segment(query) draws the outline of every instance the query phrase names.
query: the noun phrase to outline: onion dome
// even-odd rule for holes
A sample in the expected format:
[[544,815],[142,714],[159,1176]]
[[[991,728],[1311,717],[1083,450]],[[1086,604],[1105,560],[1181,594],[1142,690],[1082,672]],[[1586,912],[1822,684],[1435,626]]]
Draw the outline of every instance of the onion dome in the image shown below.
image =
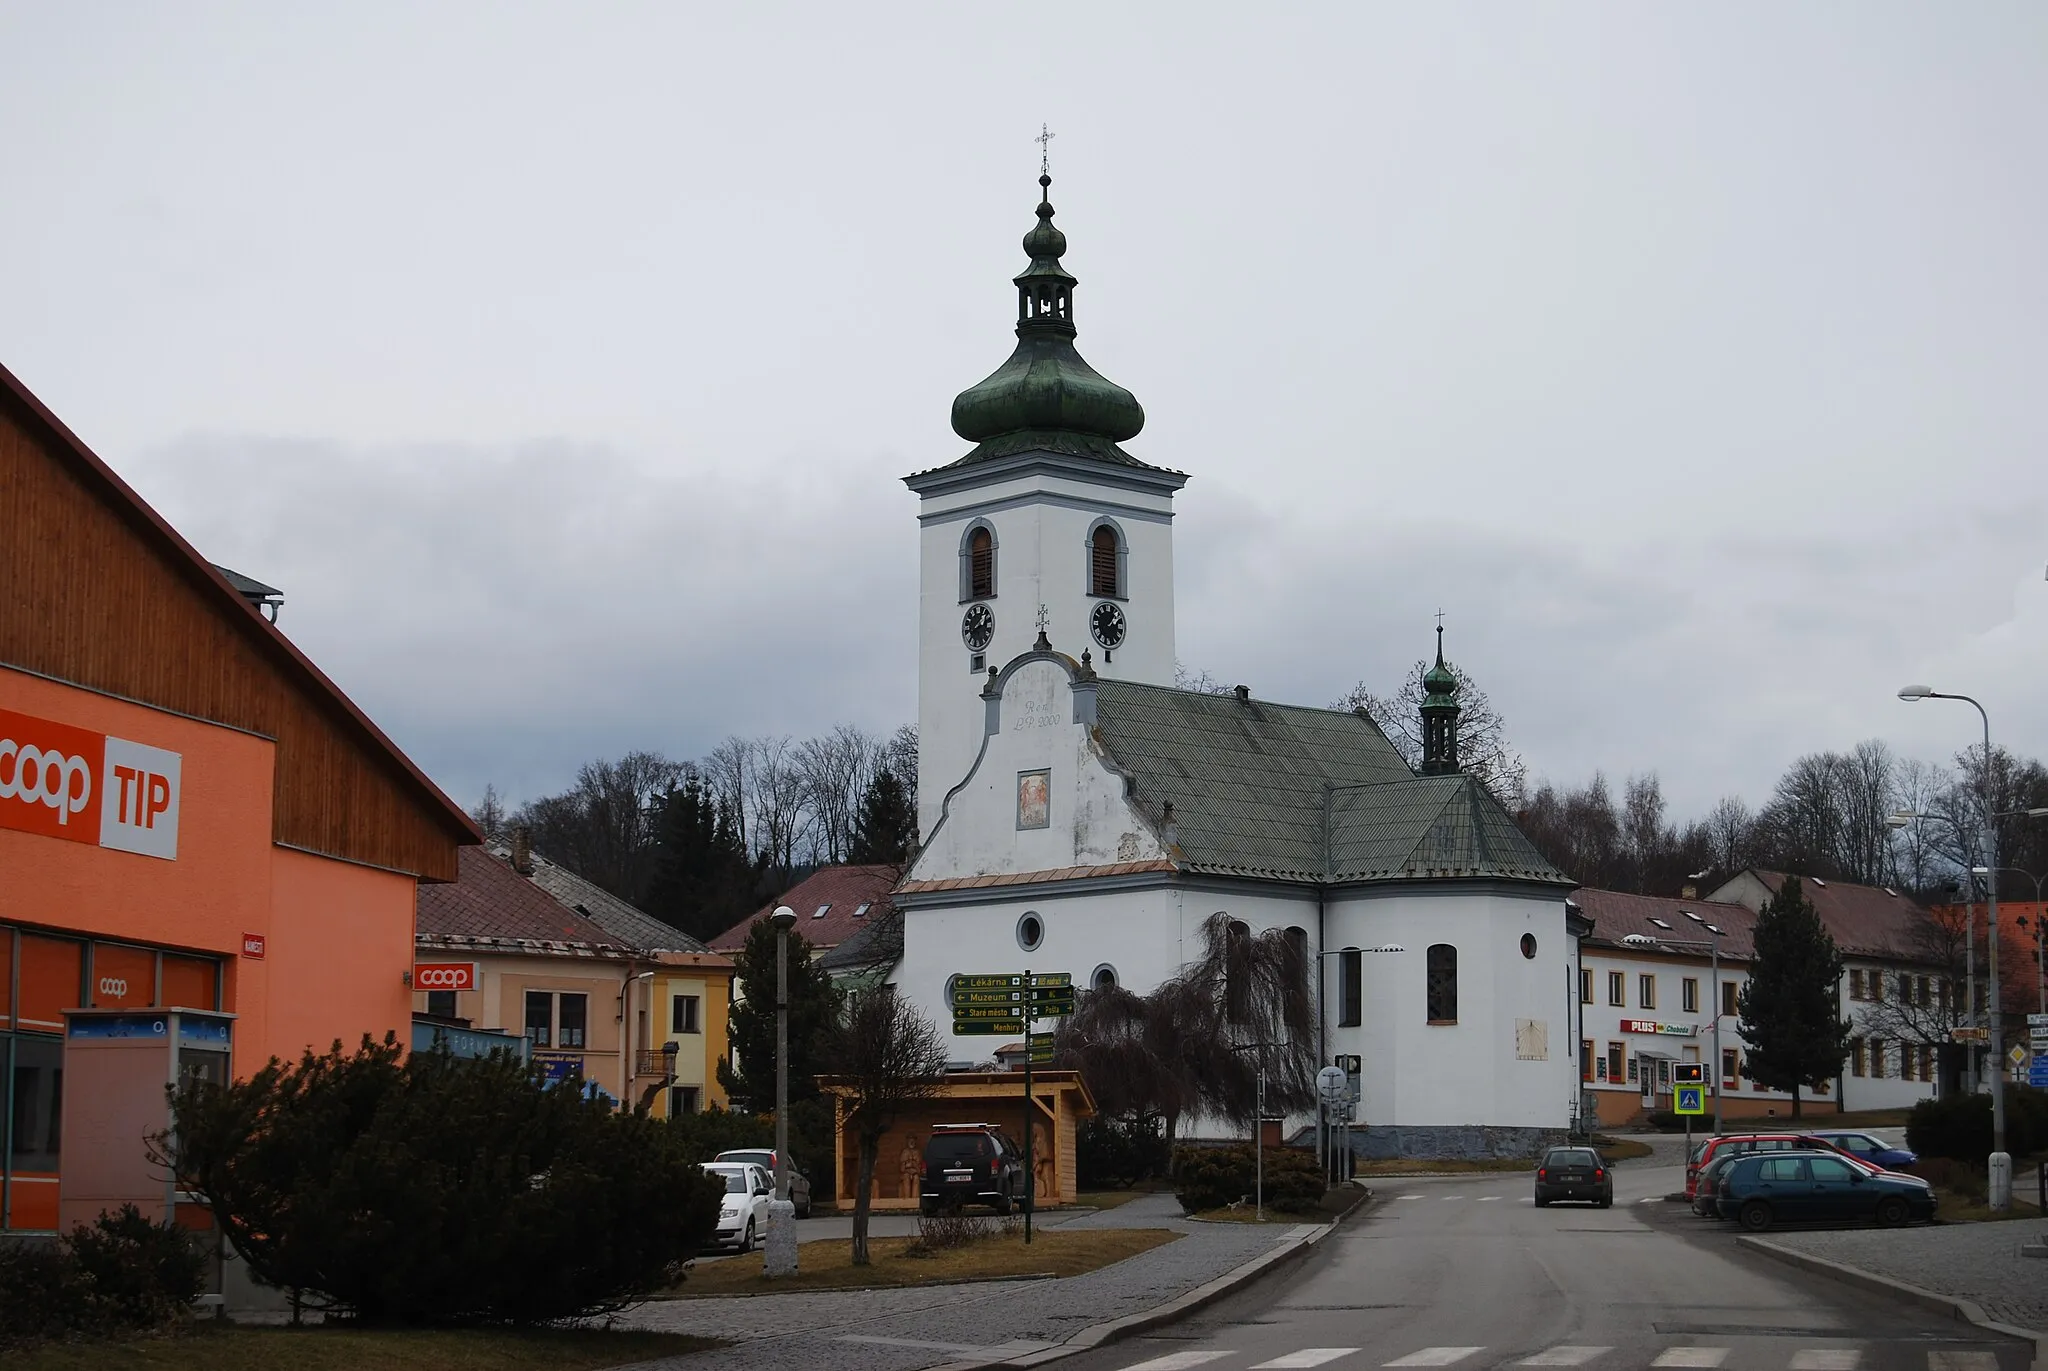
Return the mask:
[[1080,440],[1082,448],[1108,447],[1105,456],[1115,452],[1114,444],[1138,435],[1144,425],[1144,411],[1131,392],[1104,378],[1085,362],[1073,345],[1072,294],[1077,281],[1060,263],[1067,246],[1065,234],[1053,224],[1048,173],[1039,178],[1043,194],[1036,211],[1038,222],[1022,239],[1031,263],[1014,281],[1019,293],[1016,350],[996,372],[955,398],[951,424],[960,437],[982,444],[1026,432]]
[[1458,682],[1454,673],[1444,660],[1442,641],[1443,629],[1440,623],[1437,628],[1438,641],[1436,662],[1423,676],[1424,699],[1420,708],[1423,730],[1423,757],[1421,770],[1424,775],[1448,774],[1459,772],[1457,721],[1461,711],[1457,701]]

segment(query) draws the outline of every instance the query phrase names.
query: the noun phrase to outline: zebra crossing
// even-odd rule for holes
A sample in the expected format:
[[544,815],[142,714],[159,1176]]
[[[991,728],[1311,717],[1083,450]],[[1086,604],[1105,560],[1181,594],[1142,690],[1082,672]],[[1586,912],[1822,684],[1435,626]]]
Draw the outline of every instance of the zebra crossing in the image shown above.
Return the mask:
[[[1535,1368],[1588,1367],[1598,1371],[1638,1371],[1645,1366],[1661,1371],[1719,1371],[1737,1350],[1728,1346],[1677,1346],[1665,1348],[1646,1363],[1637,1356],[1617,1356],[1613,1346],[1559,1345],[1517,1359],[1481,1359],[1489,1349],[1482,1346],[1440,1346],[1420,1348],[1388,1360],[1361,1347],[1307,1347],[1259,1361],[1241,1361],[1250,1355],[1228,1349],[1197,1349],[1174,1352],[1130,1364],[1122,1371],[1191,1371],[1233,1358],[1248,1371],[1291,1371],[1329,1366],[1336,1371],[1363,1371],[1367,1368],[1452,1368],[1468,1364]],[[1747,1371],[1866,1371],[1865,1349],[1859,1347],[1815,1346],[1797,1348],[1788,1358],[1780,1351],[1767,1356],[1746,1355],[1736,1360]],[[1925,1349],[1925,1371],[2000,1371],[1996,1352],[1983,1349]],[[1904,1371],[1906,1361],[1888,1358],[1888,1365]]]

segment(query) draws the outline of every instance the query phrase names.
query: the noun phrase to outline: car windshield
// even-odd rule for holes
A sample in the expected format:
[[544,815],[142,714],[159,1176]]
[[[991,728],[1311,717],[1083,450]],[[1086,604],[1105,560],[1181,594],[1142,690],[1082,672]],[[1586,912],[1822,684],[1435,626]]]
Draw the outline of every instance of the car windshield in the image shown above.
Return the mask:
[[747,1174],[741,1169],[717,1168],[710,1173],[722,1177],[725,1182],[725,1193],[730,1194],[743,1194],[748,1192],[749,1188]]
[[1598,1167],[1600,1163],[1597,1154],[1589,1149],[1557,1149],[1549,1153],[1545,1159],[1545,1165],[1554,1167],[1577,1166]]
[[989,1150],[988,1140],[980,1134],[939,1134],[932,1137],[927,1146],[927,1156],[935,1160],[946,1161],[959,1161],[979,1159],[987,1155]]

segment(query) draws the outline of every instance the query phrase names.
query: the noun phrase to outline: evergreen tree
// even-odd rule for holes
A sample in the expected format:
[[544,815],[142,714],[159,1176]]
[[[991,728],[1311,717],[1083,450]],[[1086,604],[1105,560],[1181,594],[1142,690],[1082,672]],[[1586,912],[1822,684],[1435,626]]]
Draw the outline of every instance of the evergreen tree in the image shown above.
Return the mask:
[[903,783],[891,770],[877,771],[863,795],[848,860],[857,864],[885,864],[899,867],[907,864],[917,842],[915,806]]
[[648,912],[677,928],[706,941],[734,925],[756,905],[757,868],[749,859],[735,825],[693,772],[662,798],[657,828],[659,849],[645,905]]
[[1838,987],[1843,969],[1843,956],[1795,877],[1787,876],[1779,894],[1763,903],[1754,927],[1755,952],[1750,974],[1738,997],[1739,1031],[1749,1045],[1748,1074],[1761,1085],[1793,1094],[1792,1117],[1801,1116],[1800,1090],[1834,1079],[1849,1051],[1850,1023],[1838,1017]]
[[[766,1114],[774,1109],[776,1074],[776,965],[778,933],[765,916],[751,924],[745,946],[734,956],[737,993],[728,1021],[729,1055],[718,1064],[718,1078],[735,1107]],[[789,1096],[792,1108],[819,1094],[815,1081],[839,1018],[840,998],[829,974],[813,958],[811,944],[798,932],[792,929],[788,954],[789,1034]]]

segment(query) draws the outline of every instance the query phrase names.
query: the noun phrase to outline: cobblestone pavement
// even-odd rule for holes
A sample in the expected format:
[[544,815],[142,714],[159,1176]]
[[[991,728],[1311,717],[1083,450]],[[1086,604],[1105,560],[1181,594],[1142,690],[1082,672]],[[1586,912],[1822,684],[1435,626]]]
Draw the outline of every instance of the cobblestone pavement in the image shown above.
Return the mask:
[[777,1371],[797,1367],[827,1371],[915,1371],[1002,1346],[1014,1354],[1057,1343],[1089,1325],[1144,1311],[1208,1282],[1313,1226],[1197,1223],[1182,1219],[1171,1195],[1144,1196],[1112,1210],[1079,1215],[1050,1227],[1085,1229],[1167,1227],[1185,1235],[1176,1241],[1098,1271],[1060,1280],[1016,1281],[908,1289],[662,1301],[642,1306],[618,1319],[624,1325],[729,1339],[732,1345],[717,1351],[645,1364],[666,1371]]
[[1974,1300],[1994,1319],[2048,1333],[2048,1260],[2021,1256],[2021,1243],[2048,1239],[2048,1220],[2028,1219],[1889,1230],[1860,1229],[1769,1234],[1767,1240],[1803,1253],[1855,1267],[1944,1295]]

